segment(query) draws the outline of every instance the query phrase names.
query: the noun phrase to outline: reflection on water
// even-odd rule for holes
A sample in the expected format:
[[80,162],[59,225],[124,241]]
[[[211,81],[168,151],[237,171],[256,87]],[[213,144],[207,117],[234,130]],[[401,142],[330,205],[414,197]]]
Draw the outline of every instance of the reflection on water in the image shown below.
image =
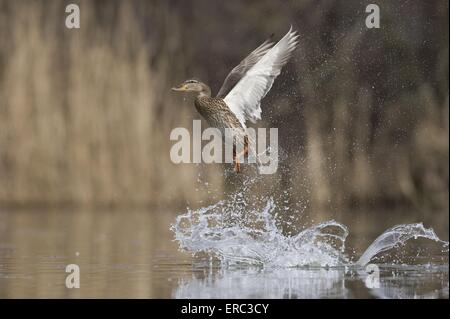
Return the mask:
[[238,298],[345,298],[349,297],[349,291],[345,286],[345,273],[343,269],[319,269],[311,270],[289,269],[274,269],[270,270],[256,269],[244,269],[238,270],[223,270],[213,273],[201,278],[193,278],[187,281],[181,281],[179,286],[174,293],[172,297],[179,298],[227,298],[229,299]]
[[371,289],[370,291],[373,296],[377,298],[398,298],[403,299],[412,298],[410,299],[421,298],[427,299],[434,298],[449,298],[449,288],[448,265],[428,268],[426,267],[388,267],[382,270],[379,289]]
[[440,267],[431,268],[417,267],[406,269],[389,266],[380,266],[380,283],[378,287],[371,286],[367,280],[369,275],[363,270],[340,268],[326,269],[248,269],[222,270],[186,281],[182,280],[173,295],[174,298],[277,298],[300,298],[304,299],[333,298],[449,298],[448,268]]
[[[368,288],[366,284],[367,274],[364,269],[336,268],[297,268],[265,269],[260,267],[248,268],[220,268],[214,263],[207,262],[178,251],[178,244],[173,241],[173,234],[168,227],[175,221],[176,214],[164,212],[129,211],[22,211],[0,212],[0,298],[204,298],[420,298],[448,298],[448,266],[380,267],[380,288]],[[65,266],[73,263],[79,265],[81,274],[81,289],[68,289],[65,285]],[[345,221],[351,230],[354,240],[350,245],[360,251],[368,247],[376,236],[360,235],[357,226]]]

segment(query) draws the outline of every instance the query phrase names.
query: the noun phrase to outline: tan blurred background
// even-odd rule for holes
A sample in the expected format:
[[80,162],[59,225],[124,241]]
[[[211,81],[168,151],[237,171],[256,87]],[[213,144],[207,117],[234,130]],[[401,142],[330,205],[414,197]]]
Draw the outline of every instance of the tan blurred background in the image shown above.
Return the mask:
[[[301,35],[299,48],[263,102],[263,127],[278,127],[282,156],[278,175],[268,177],[281,191],[288,190],[290,203],[302,202],[311,217],[326,213],[353,215],[362,210],[407,212],[405,220],[422,221],[447,231],[439,235],[448,238],[448,149],[449,145],[448,44],[448,1],[376,1],[381,9],[381,29],[366,29],[365,6],[374,1],[232,1],[0,1],[0,207],[8,209],[76,206],[103,207],[185,207],[187,202],[194,205],[200,200],[213,201],[211,193],[195,191],[198,177],[209,182],[216,197],[223,195],[225,182],[220,165],[175,165],[169,159],[169,132],[176,127],[191,127],[193,119],[200,118],[190,100],[170,93],[170,87],[192,76],[201,78],[216,92],[233,66],[273,33],[278,40],[292,24]],[[65,6],[72,2],[81,5],[81,29],[65,29]]]

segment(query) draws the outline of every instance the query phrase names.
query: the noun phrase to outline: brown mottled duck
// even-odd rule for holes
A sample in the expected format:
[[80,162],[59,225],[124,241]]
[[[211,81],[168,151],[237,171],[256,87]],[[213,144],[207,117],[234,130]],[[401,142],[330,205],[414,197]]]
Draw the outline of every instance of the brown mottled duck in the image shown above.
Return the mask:
[[174,91],[196,93],[195,104],[196,109],[211,126],[221,129],[230,128],[244,135],[245,144],[242,154],[233,154],[235,172],[240,172],[240,156],[248,154],[248,139],[245,132],[247,119],[253,123],[261,119],[261,109],[260,104],[262,99],[270,90],[276,77],[280,74],[281,69],[288,61],[297,45],[298,34],[291,27],[287,34],[277,43],[267,40],[252,52],[233,69],[226,78],[216,97],[211,97],[211,90],[209,86],[196,79],[190,79],[171,89]]

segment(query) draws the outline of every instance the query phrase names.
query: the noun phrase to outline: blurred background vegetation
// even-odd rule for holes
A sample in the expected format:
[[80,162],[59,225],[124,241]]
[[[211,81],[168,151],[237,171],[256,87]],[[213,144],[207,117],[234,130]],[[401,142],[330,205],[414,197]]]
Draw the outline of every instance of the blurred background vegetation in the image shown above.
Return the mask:
[[[209,201],[223,193],[225,184],[222,165],[175,165],[169,159],[169,132],[176,127],[191,127],[193,118],[200,119],[190,100],[171,93],[169,88],[191,76],[202,78],[216,93],[229,71],[247,54],[273,33],[278,40],[292,24],[301,35],[299,48],[262,103],[263,115],[262,127],[278,127],[281,152],[280,170],[266,183],[281,191],[288,191],[288,203],[301,203],[311,216],[325,212],[350,212],[365,209],[401,209],[409,211],[420,221],[446,226],[448,239],[449,132],[448,47],[448,1],[375,1],[381,9],[381,29],[367,29],[365,7],[374,1],[321,1],[315,0],[263,1],[16,1],[0,0],[0,207],[44,207],[65,205],[185,207],[187,202]],[[65,27],[65,6],[72,2],[80,5],[82,28],[70,30]],[[209,183],[211,192],[195,190],[199,177]]]

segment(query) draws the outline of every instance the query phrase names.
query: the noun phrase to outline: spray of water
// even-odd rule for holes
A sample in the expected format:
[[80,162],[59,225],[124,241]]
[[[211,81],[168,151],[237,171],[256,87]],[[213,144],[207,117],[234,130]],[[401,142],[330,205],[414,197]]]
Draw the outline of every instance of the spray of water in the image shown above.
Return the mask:
[[178,216],[172,226],[172,230],[181,248],[194,254],[204,252],[217,256],[223,264],[231,265],[236,264],[259,265],[266,267],[299,267],[303,266],[322,267],[347,266],[351,265],[364,266],[372,260],[378,254],[403,245],[412,238],[426,238],[442,245],[443,249],[442,253],[448,253],[448,243],[439,239],[432,229],[427,229],[421,224],[411,224],[399,225],[387,230],[372,243],[361,256],[356,263],[351,263],[349,257],[344,252],[346,239],[349,233],[347,227],[333,220],[318,224],[293,234],[287,235],[282,232],[276,218],[276,205],[273,198],[265,199],[261,209],[247,202],[245,194],[253,180],[244,184],[240,192],[233,193],[227,200],[222,200],[215,204],[195,210],[188,209],[185,213]]
[[357,262],[358,265],[365,265],[371,261],[373,257],[381,253],[406,244],[407,240],[422,238],[428,239],[434,241],[442,246],[442,253],[448,253],[448,242],[440,240],[433,230],[425,228],[422,223],[418,223],[414,224],[408,224],[398,225],[387,230],[378,237],[366,250],[362,255]]

